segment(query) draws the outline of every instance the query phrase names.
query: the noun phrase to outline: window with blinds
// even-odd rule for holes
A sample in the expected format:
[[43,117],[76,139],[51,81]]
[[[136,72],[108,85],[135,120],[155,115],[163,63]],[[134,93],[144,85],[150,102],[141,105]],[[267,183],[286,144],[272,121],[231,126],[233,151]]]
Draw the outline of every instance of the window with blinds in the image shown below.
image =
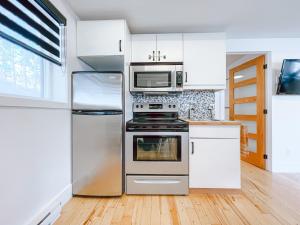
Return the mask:
[[66,18],[47,0],[0,0],[0,36],[54,63],[61,66],[63,61],[64,37],[64,28],[66,25]]

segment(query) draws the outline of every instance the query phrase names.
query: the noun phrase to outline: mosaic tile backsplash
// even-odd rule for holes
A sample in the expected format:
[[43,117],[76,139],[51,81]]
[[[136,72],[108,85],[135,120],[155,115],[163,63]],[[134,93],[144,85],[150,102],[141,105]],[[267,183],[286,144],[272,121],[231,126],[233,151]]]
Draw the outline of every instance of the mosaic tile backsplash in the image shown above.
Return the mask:
[[198,120],[208,120],[214,118],[214,109],[210,110],[209,108],[214,107],[215,100],[215,96],[213,91],[193,90],[185,91],[182,94],[161,96],[153,96],[133,95],[133,103],[157,103],[161,102],[166,103],[176,103],[179,108],[179,116],[186,119],[189,115],[189,109],[193,109],[191,112],[191,119]]

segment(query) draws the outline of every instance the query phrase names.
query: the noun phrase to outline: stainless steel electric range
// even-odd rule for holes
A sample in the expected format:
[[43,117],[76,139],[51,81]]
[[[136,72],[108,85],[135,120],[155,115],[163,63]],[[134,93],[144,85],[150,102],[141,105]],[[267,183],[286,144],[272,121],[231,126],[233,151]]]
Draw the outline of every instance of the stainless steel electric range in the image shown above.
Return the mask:
[[126,123],[125,156],[126,180],[126,194],[159,194],[184,195],[188,195],[188,172],[189,168],[188,159],[188,123],[182,120],[178,119],[178,108],[176,104],[146,103],[142,104],[138,103],[133,105],[133,119]]

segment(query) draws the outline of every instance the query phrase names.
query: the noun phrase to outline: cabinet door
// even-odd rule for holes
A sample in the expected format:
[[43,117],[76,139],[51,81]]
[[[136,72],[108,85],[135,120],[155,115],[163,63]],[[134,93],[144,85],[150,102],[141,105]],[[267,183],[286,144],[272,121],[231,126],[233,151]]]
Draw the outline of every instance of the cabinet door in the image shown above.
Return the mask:
[[155,62],[156,60],[156,34],[134,34],[136,35],[132,35],[131,40],[132,38],[132,62]]
[[197,34],[184,34],[184,58],[185,82],[184,87],[187,89],[226,89],[226,58],[225,39],[223,34]]
[[180,34],[157,34],[157,61],[160,62],[183,62],[183,36],[180,32]]
[[239,139],[190,139],[190,159],[189,164],[190,168],[189,170],[190,182],[189,184],[190,188],[240,188],[240,148]]
[[77,21],[77,56],[103,56],[124,55],[124,51],[125,27],[125,20],[104,20],[100,21]]

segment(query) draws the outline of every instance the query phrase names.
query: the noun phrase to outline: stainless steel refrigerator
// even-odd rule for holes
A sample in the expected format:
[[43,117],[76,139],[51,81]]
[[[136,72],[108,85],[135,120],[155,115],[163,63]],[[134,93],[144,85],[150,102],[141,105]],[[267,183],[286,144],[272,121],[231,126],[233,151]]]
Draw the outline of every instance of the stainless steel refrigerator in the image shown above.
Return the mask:
[[123,76],[121,72],[74,72],[72,75],[72,173],[73,195],[96,196],[118,196],[122,194],[123,190],[122,182],[123,178],[122,156],[123,136],[123,125],[124,121],[123,114]]

